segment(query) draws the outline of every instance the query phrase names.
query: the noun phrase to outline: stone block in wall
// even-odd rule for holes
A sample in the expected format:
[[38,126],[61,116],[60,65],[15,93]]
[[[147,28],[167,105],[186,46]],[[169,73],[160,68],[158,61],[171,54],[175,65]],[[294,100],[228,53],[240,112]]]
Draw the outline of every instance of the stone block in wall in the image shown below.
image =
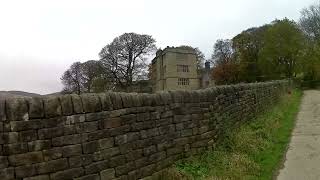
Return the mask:
[[19,140],[19,133],[17,132],[7,132],[9,133],[4,133],[2,134],[2,138],[3,142],[1,143],[17,143]]
[[43,99],[44,103],[45,117],[49,118],[50,117],[62,116],[61,105],[59,97],[54,96],[51,96],[47,97]]
[[71,95],[62,95],[64,96],[60,96],[60,98],[62,109],[62,114],[65,115],[69,115],[73,114],[73,106],[72,99]]
[[109,94],[103,93],[99,93],[98,95],[99,97],[101,102],[102,110],[106,111],[111,110],[113,110],[113,105],[111,100]]
[[159,152],[151,154],[148,159],[150,162],[155,163],[160,161],[166,158],[166,152],[164,151],[160,152]]
[[132,161],[139,159],[143,157],[143,149],[138,149],[134,150],[129,150],[131,151],[125,154],[125,155],[127,162]]
[[41,151],[37,151],[39,152],[32,152],[21,154],[14,155],[10,155],[8,158],[9,160],[9,164],[12,166],[17,166],[30,164],[42,162],[43,160],[43,156]]
[[19,166],[15,168],[15,173],[17,178],[23,178],[37,175],[37,171],[36,166],[35,164],[29,164],[27,165]]
[[98,173],[109,168],[109,160],[106,160],[102,161],[94,162],[86,166],[85,167],[85,174],[91,174]]
[[121,166],[116,167],[115,170],[116,172],[116,176],[121,177],[121,175],[125,175],[126,174],[130,171],[134,170],[135,166],[134,162],[129,162]]
[[24,178],[24,180],[50,180],[49,175],[40,175],[36,176]]
[[51,140],[37,140],[29,142],[28,143],[28,147],[29,151],[38,151],[45,150],[51,148]]
[[63,159],[52,160],[47,162],[43,162],[41,163],[35,164],[37,171],[37,173],[42,174],[46,174],[55,172],[64,170],[69,168],[67,158],[63,158]]
[[38,135],[39,139],[49,139],[57,137],[62,136],[64,135],[64,131],[63,128],[59,127],[55,127],[53,128],[49,128],[39,129],[38,131]]
[[77,144],[75,145],[71,145],[65,146],[61,148],[62,152],[62,156],[65,157],[78,156],[82,154],[82,148],[81,144]]
[[79,96],[81,96],[84,112],[88,113],[93,112],[98,112],[102,110],[102,108],[99,96],[97,94],[93,94],[93,93],[91,94],[83,94]]
[[45,150],[41,151],[43,152],[44,161],[56,160],[57,159],[62,158],[62,151],[60,147],[54,147],[56,148],[47,149],[49,150]]
[[75,94],[71,94],[71,96],[70,94],[73,105],[73,109],[76,114],[82,113],[84,112],[81,98],[80,96]]
[[29,109],[29,117],[30,119],[43,118],[44,116],[44,103],[42,98],[38,97],[34,97],[30,99],[28,99]]
[[126,159],[124,155],[120,155],[110,158],[109,163],[110,167],[115,167],[123,165],[126,163]]
[[119,93],[118,93],[111,92],[106,94],[109,95],[112,103],[113,105],[113,109],[119,109],[123,108],[123,105],[122,100]]
[[155,164],[151,164],[147,166],[141,168],[138,173],[139,173],[138,177],[140,178],[145,177],[152,175],[155,171],[156,170],[156,166]]
[[12,167],[8,167],[10,168],[0,169],[0,179],[6,180],[9,179],[7,180],[13,179],[15,178],[14,173],[14,168]]
[[[84,176],[78,178],[74,178],[74,180],[100,180],[100,175],[98,174],[92,174]],[[106,180],[108,179],[106,178],[105,178]]]
[[99,126],[98,121],[94,121],[92,122],[88,122],[80,123],[75,125],[76,133],[84,133],[97,131]]
[[66,118],[65,124],[68,125],[74,124],[78,123],[85,122],[86,118],[85,120],[85,115],[79,114],[78,115],[74,115],[68,116]]
[[5,121],[6,119],[6,114],[5,111],[6,113],[5,108],[5,100],[0,100],[0,121]]
[[0,156],[0,169],[2,169],[7,168],[9,164],[8,161],[7,156]]
[[143,93],[139,95],[141,96],[140,97],[142,100],[142,106],[151,106],[152,104],[152,99],[151,94]]
[[82,176],[83,174],[84,176],[84,169],[81,167],[77,168],[68,169],[63,171],[59,171],[55,173],[50,174],[50,180],[56,180],[67,179],[71,179]]
[[72,168],[76,167],[85,166],[91,164],[93,161],[93,155],[91,154],[87,154],[85,155],[73,156],[69,158],[68,157],[69,162],[69,166]]
[[35,130],[29,130],[25,131],[20,131],[19,134],[19,141],[24,142],[28,142],[32,141],[37,140],[37,131]]
[[21,121],[10,121],[9,124],[10,122],[11,131],[20,131],[29,130],[38,129],[42,128],[42,125],[41,120],[37,119],[38,120]]
[[170,94],[172,99],[173,103],[180,103],[184,102],[183,95],[183,91],[169,91]]
[[159,93],[161,100],[165,106],[166,105],[173,103],[172,102],[171,94],[168,92],[162,92],[160,93]]
[[131,95],[127,93],[119,93],[120,96],[122,100],[123,106],[125,108],[133,107],[133,100]]
[[105,129],[109,129],[119,127],[122,125],[122,119],[119,117],[115,117],[117,118],[110,118],[106,119],[101,122],[102,124],[102,128]]
[[52,145],[55,146],[59,146],[70,145],[77,144],[81,143],[81,135],[79,134],[73,134],[75,135],[70,135],[58,137],[52,139]]
[[156,136],[159,135],[159,129],[157,128],[152,128],[154,129],[142,130],[140,132],[141,138],[143,139]]
[[7,120],[14,121],[19,121],[23,120],[25,121],[29,120],[29,116],[27,103],[26,99],[22,98],[11,98],[6,100],[6,106]]
[[17,143],[13,144],[4,144],[3,147],[3,153],[4,155],[8,155],[19,154],[28,152],[28,147],[27,143]]
[[111,179],[115,178],[115,169],[111,168],[110,169],[106,169],[100,172],[100,175],[101,179],[106,179],[104,180]]
[[141,107],[143,104],[143,102],[142,97],[140,93],[131,93],[133,104],[133,106],[137,107]]

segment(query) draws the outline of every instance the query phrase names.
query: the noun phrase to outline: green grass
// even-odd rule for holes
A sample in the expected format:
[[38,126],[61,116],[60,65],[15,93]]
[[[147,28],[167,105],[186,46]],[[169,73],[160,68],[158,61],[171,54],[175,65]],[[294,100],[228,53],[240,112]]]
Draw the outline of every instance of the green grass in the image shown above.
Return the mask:
[[171,171],[170,176],[179,177],[177,178],[167,178],[170,179],[257,179],[261,180],[266,179],[271,179],[281,163],[290,139],[291,132],[294,126],[295,118],[299,108],[302,92],[298,90],[294,90],[290,95],[285,95],[281,100],[281,101],[268,111],[264,113],[254,120],[252,120],[238,128],[234,129],[230,132],[226,132],[220,144],[213,150],[198,156],[191,157],[177,162],[174,168],[169,171]]

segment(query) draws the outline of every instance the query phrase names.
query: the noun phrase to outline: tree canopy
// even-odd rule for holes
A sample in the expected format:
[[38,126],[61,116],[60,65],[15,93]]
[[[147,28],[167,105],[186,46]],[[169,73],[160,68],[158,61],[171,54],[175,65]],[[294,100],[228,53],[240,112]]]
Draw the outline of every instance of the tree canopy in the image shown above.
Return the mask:
[[146,35],[133,33],[125,33],[120,36],[115,38],[111,43],[107,45],[100,51],[99,55],[102,63],[105,69],[110,72],[118,87],[124,90],[131,86],[133,81],[139,79],[145,78],[147,75],[146,71],[147,67],[146,61],[148,56],[155,52],[156,48],[155,44],[155,40],[150,35]]

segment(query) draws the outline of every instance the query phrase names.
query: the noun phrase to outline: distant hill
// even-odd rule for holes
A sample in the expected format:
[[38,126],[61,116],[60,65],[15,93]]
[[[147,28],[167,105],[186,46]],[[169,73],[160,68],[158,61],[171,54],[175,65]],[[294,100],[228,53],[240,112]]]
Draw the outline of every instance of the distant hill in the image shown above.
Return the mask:
[[7,98],[20,97],[37,97],[41,96],[40,94],[32,93],[21,91],[0,91],[0,100],[3,99]]

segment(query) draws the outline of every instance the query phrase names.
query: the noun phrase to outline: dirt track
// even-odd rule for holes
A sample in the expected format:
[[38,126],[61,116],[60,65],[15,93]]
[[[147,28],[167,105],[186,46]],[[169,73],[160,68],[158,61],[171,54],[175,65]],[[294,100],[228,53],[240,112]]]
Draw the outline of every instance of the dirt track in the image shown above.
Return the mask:
[[304,94],[299,113],[298,113],[296,125],[295,129],[293,130],[292,137],[286,157],[283,168],[279,171],[278,180],[320,180],[320,91],[313,90],[309,90],[304,92]]

